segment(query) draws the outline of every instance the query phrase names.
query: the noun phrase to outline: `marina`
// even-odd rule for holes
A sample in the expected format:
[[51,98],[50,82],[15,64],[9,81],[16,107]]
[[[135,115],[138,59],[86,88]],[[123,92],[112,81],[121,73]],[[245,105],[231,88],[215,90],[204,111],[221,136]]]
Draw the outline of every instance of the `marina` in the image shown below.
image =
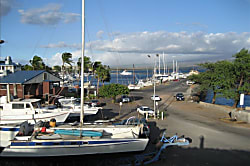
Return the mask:
[[104,166],[175,165],[248,165],[250,152],[250,72],[249,29],[245,20],[249,20],[247,10],[250,3],[246,1],[240,3],[211,1],[207,2],[190,1],[160,1],[156,3],[149,1],[121,1],[77,0],[73,2],[65,0],[49,0],[30,2],[23,0],[0,0],[0,162],[0,166],[60,166],[69,165],[73,166],[92,165]]

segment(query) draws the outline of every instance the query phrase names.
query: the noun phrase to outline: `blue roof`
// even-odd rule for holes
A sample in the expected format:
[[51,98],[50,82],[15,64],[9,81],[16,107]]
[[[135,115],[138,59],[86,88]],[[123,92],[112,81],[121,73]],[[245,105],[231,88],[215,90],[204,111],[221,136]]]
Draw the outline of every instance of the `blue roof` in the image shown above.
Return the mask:
[[12,74],[10,74],[2,78],[0,78],[0,83],[20,83],[22,84],[38,75],[46,71],[42,70],[38,70],[36,71],[18,71]]

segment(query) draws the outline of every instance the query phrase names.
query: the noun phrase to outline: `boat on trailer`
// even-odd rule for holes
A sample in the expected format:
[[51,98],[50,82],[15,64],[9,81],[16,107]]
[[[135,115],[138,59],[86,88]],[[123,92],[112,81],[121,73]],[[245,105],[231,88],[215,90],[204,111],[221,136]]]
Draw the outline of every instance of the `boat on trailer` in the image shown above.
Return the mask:
[[123,152],[142,151],[146,148],[148,141],[147,137],[143,139],[131,138],[92,138],[90,137],[88,138],[76,136],[70,136],[70,140],[67,134],[66,137],[61,135],[57,135],[56,140],[50,139],[41,139],[31,138],[31,140],[18,140],[12,141],[10,145],[4,149],[0,156],[5,157],[38,157],[61,156],[82,155],[93,154],[116,153]]
[[[140,138],[139,135],[135,134],[132,130],[135,127],[129,126],[125,126],[117,125],[116,130],[114,125],[109,127],[100,127],[94,128],[97,126],[86,128],[86,126],[82,128],[78,126],[69,128],[63,126],[52,128],[45,129],[44,127],[40,127],[35,128],[31,135],[26,136],[21,135],[17,135],[11,142],[9,146],[5,147],[0,155],[3,157],[39,157],[60,156],[83,155],[91,154],[114,153],[122,152],[143,151],[146,147],[149,140],[148,138]],[[129,134],[128,131],[131,130]]]

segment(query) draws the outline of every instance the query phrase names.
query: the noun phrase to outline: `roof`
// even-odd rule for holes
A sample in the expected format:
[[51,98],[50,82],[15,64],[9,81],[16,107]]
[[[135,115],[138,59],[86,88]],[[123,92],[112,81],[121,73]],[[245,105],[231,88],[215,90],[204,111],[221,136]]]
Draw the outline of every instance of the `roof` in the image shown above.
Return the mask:
[[35,102],[39,102],[42,100],[40,99],[24,99],[22,100],[14,100],[10,102],[13,103],[26,103]]
[[18,71],[12,74],[7,75],[7,76],[0,79],[0,83],[18,83],[22,84],[27,81],[31,79],[44,72],[46,71],[43,70],[39,70],[35,71]]

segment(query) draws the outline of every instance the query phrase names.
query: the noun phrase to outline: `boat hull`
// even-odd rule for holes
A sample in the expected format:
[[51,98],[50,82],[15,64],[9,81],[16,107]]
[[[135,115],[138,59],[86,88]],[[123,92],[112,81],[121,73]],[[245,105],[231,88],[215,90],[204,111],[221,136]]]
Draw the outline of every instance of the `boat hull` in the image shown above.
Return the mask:
[[10,145],[10,140],[11,140],[15,137],[19,130],[20,126],[0,126],[0,147],[5,147],[9,145]]
[[[50,119],[54,118],[58,122],[65,122],[65,121],[68,117],[70,113],[71,112],[59,112],[55,113],[51,112],[52,113],[35,114],[19,115],[7,115],[1,116],[0,120],[0,124],[6,124],[21,123],[25,121],[29,121],[27,122],[34,124],[35,122],[36,121],[42,120],[43,121],[50,121]],[[35,121],[34,120],[35,118]]]
[[87,140],[57,141],[41,141],[37,140],[33,142],[20,142],[16,143],[14,142],[9,146],[4,149],[0,155],[3,157],[39,157],[62,156],[84,155],[95,154],[100,154],[113,153],[128,152],[143,151],[146,147],[149,139],[101,139],[99,140],[91,139]]

